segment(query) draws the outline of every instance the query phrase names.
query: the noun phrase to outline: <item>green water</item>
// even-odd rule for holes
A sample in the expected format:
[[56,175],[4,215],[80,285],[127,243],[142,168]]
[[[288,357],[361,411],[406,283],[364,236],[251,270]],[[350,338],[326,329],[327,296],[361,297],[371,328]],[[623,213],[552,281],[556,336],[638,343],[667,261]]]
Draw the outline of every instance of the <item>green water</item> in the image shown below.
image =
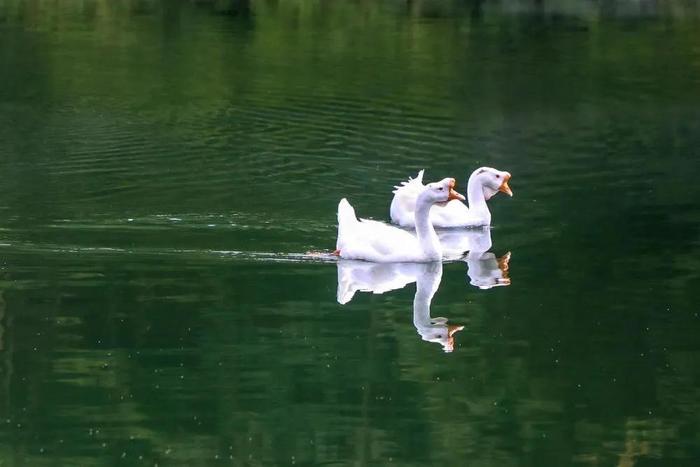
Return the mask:
[[[693,2],[283,1],[0,1],[0,465],[259,465],[692,466],[700,460],[700,187],[700,7]],[[358,292],[347,302],[337,288],[346,266],[305,254],[335,248],[337,200],[347,196],[362,216],[387,220],[392,186],[425,167],[428,180],[454,175],[463,190],[470,171],[483,164],[512,172],[513,198],[492,198],[491,257],[413,271],[405,286],[380,294]],[[446,325],[465,327],[453,335],[453,352],[445,352]],[[494,264],[508,251],[511,255],[507,276]],[[490,276],[500,287],[476,287]],[[436,293],[415,293],[433,285]]]

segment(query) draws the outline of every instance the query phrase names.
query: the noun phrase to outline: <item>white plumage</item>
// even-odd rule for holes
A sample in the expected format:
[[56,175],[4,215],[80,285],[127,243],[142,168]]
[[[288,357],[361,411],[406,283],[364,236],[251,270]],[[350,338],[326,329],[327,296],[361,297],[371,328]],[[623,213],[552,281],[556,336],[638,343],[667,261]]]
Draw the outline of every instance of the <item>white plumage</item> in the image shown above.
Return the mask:
[[[454,227],[473,227],[491,225],[491,216],[486,201],[500,191],[512,196],[508,182],[511,176],[508,172],[501,171],[488,167],[481,167],[473,172],[469,179],[467,190],[467,196],[469,207],[459,200],[453,200],[442,206],[435,206],[430,213],[430,220],[433,226],[445,228]],[[425,170],[420,170],[415,178],[410,178],[395,188],[390,210],[391,221],[403,227],[415,227],[415,219],[416,199],[424,186],[422,181]]]
[[454,179],[446,178],[441,181],[423,186],[421,181],[421,191],[414,202],[415,233],[372,220],[358,219],[353,208],[344,197],[338,205],[338,233],[336,252],[341,258],[362,260],[376,262],[419,262],[438,261],[442,259],[442,249],[436,233],[428,218],[431,209],[435,203],[443,203],[453,199],[465,199],[462,195],[454,191]]

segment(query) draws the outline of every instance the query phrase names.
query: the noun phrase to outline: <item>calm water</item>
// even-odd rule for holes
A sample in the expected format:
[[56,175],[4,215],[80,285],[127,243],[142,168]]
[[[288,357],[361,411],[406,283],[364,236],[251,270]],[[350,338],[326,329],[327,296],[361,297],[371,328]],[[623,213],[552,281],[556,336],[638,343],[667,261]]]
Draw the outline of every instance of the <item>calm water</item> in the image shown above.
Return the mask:
[[[700,6],[692,2],[528,2],[174,1],[0,1],[0,464],[5,465],[321,465],[634,466],[696,465],[700,458],[700,185]],[[492,198],[493,230],[466,234],[491,253],[438,267],[380,267],[315,259],[304,253],[334,248],[337,200],[347,195],[361,216],[387,219],[391,187],[424,167],[430,180],[454,175],[463,190],[469,172],[482,164],[512,172],[514,196]]]

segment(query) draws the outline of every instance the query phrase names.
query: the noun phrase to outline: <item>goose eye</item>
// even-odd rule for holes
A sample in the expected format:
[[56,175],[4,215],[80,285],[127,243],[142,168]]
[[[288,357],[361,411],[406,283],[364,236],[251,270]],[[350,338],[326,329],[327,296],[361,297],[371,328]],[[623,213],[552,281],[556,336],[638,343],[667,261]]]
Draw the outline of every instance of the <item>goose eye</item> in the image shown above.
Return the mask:
[[439,190],[442,191],[445,189],[443,187],[439,187]]
[[500,174],[496,174],[496,178],[500,178]]

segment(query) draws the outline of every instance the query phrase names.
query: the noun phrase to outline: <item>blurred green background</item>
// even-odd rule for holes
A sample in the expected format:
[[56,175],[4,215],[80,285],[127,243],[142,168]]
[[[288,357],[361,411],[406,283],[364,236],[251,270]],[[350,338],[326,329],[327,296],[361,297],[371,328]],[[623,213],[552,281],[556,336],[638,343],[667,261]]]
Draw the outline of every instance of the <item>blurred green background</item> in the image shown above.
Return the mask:
[[[0,0],[0,325],[0,459],[3,465],[366,465],[630,466],[696,465],[699,455],[700,392],[698,291],[700,272],[700,163],[700,5],[684,1],[233,1]],[[428,181],[454,175],[463,190],[470,172],[483,164],[512,172],[513,199],[500,195],[491,200],[493,253],[511,252],[510,286],[481,290],[471,285],[465,262],[447,263],[429,312],[465,328],[455,336],[454,353],[422,339],[413,322],[414,284],[380,295],[359,293],[345,306],[336,302],[337,265],[305,255],[307,251],[334,249],[337,200],[348,197],[360,216],[387,219],[392,187],[424,167]]]

